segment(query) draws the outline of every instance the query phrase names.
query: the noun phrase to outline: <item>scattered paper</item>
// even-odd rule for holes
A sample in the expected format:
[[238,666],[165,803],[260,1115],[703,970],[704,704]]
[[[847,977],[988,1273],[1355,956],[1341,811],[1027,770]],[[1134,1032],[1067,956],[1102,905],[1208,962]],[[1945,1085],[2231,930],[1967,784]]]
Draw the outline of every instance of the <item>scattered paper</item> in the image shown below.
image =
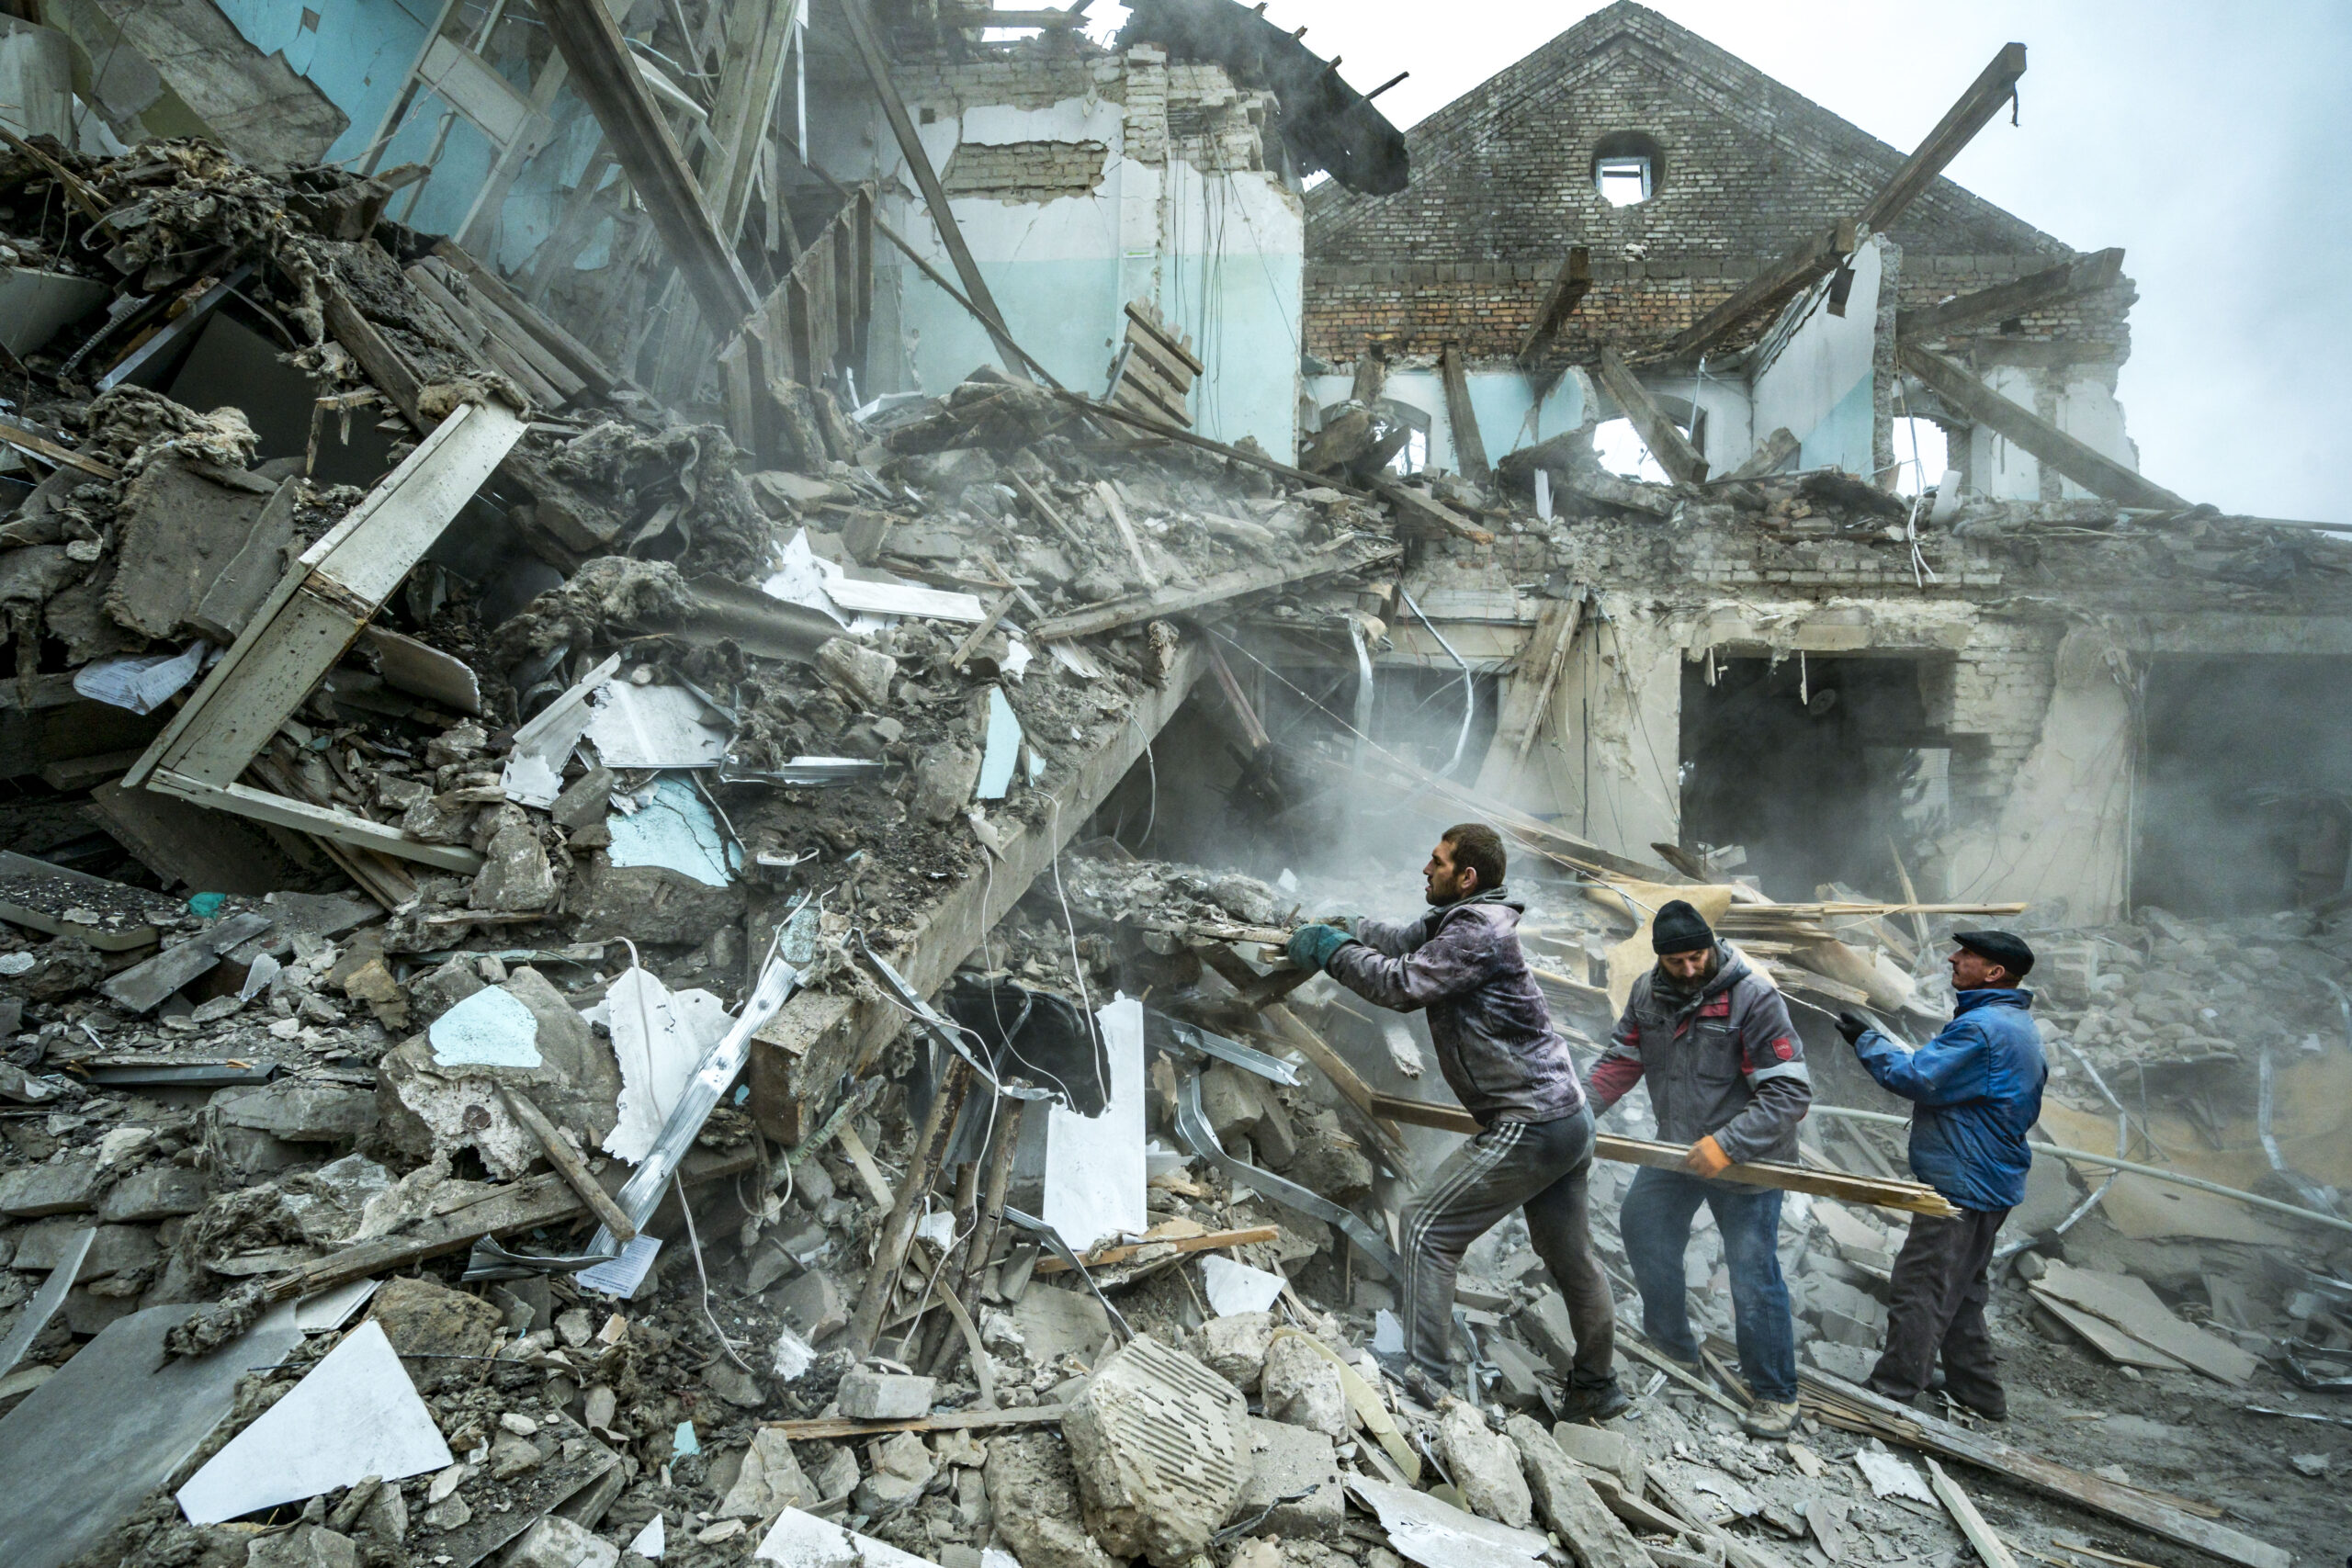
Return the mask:
[[617,1257],[581,1271],[574,1278],[582,1288],[624,1300],[633,1297],[651,1266],[662,1246],[659,1238],[642,1234],[624,1246]]
[[1202,1262],[1204,1286],[1210,1307],[1217,1316],[1268,1311],[1280,1294],[1286,1281],[1281,1275],[1242,1264],[1217,1254],[1206,1254]]
[[633,1164],[643,1161],[707,1051],[726,1034],[732,1021],[720,998],[699,988],[673,993],[648,970],[633,965],[610,984],[605,999],[587,1014],[591,1021],[605,1024],[622,1078],[616,1123],[603,1144],[604,1150]]
[[796,1381],[803,1375],[813,1362],[817,1353],[812,1346],[787,1325],[780,1326],[774,1354],[774,1371],[787,1383]]
[[754,1560],[786,1564],[791,1568],[932,1568],[926,1561],[874,1538],[857,1534],[798,1508],[786,1508],[754,1551]]
[[1940,1506],[1926,1481],[1913,1466],[1891,1452],[1864,1449],[1854,1453],[1853,1462],[1869,1483],[1875,1496],[1881,1499],[1895,1496],[1910,1498],[1932,1507]]
[[127,655],[99,660],[84,666],[74,677],[73,687],[80,695],[143,715],[150,713],[194,680],[203,664],[209,645],[199,639],[176,655]]
[[537,1043],[538,1021],[523,1002],[503,988],[488,987],[465,998],[432,1022],[426,1032],[436,1066],[476,1066],[535,1068],[543,1063]]
[[288,1393],[210,1459],[175,1495],[191,1524],[218,1524],[277,1504],[304,1500],[375,1475],[389,1483],[447,1466],[453,1459],[430,1410],[421,1399],[379,1324],[370,1320],[353,1331]]
[[650,1560],[662,1559],[666,1545],[664,1517],[658,1511],[630,1541],[626,1549],[628,1552]]

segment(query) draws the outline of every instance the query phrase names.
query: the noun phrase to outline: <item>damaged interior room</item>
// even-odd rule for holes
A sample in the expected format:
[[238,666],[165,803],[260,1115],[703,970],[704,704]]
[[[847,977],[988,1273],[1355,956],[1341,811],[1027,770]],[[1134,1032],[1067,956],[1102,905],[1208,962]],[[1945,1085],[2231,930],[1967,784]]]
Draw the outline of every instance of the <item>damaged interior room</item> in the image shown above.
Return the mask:
[[[2064,239],[1963,186],[2000,154],[2119,189],[2160,149],[2073,135],[2087,63],[2068,17],[1986,22],[1924,4],[1791,83],[1720,42],[1709,4],[1486,6],[1441,49],[1426,11],[1239,0],[0,0],[0,1564],[50,1568],[2287,1568],[2337,1561],[2352,1529],[2352,525],[2324,513],[2326,456],[2299,490],[2128,429],[2173,432],[2182,295],[2258,290],[2217,226],[2184,276],[2108,202],[2025,204]],[[2315,373],[2280,366],[2266,398],[2312,402]]]

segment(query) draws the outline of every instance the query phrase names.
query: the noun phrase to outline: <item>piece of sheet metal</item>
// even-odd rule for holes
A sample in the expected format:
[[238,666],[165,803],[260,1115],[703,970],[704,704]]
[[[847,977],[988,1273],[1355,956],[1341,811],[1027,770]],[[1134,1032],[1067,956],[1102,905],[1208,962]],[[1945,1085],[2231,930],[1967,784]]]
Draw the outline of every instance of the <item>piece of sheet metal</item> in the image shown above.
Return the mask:
[[1178,1043],[1204,1055],[1214,1057],[1284,1086],[1297,1086],[1301,1081],[1295,1068],[1281,1059],[1164,1014],[1153,1013],[1152,1017]]
[[1087,1268],[1055,1228],[1041,1219],[1008,1206],[1003,1211],[1003,1218],[1017,1228],[1035,1235],[1084,1281],[1125,1339],[1134,1339],[1135,1332],[1116,1308],[1102,1292]]
[[896,1001],[912,1014],[918,1024],[933,1038],[962,1058],[995,1094],[1018,1100],[1062,1101],[1062,1096],[1045,1089],[1004,1083],[973,1051],[964,1030],[933,1008],[893,966],[872,950],[862,929],[854,932],[859,952]]
[[1202,1103],[1197,1066],[1182,1071],[1178,1086],[1177,1131],[1194,1154],[1273,1201],[1340,1228],[1365,1256],[1393,1280],[1404,1280],[1403,1265],[1383,1236],[1363,1218],[1301,1186],[1226,1154],[1210,1126]]

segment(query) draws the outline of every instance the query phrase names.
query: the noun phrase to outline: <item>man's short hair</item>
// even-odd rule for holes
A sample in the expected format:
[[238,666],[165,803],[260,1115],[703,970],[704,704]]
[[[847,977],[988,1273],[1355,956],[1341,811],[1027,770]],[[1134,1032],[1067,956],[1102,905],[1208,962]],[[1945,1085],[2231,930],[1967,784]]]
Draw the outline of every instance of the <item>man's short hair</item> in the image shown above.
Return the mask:
[[1485,893],[1503,885],[1507,863],[1503,841],[1493,827],[1481,823],[1464,823],[1447,829],[1441,840],[1453,846],[1455,867],[1466,867],[1476,872],[1478,890]]

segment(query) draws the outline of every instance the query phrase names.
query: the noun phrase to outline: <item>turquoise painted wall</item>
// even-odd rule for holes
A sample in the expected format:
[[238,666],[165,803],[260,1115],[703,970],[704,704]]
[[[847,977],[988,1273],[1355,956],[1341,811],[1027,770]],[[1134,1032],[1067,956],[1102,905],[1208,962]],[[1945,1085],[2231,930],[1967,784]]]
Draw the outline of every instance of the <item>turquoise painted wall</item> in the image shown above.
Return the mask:
[[1843,395],[1811,433],[1803,437],[1799,456],[1800,468],[1839,468],[1849,473],[1868,476],[1873,470],[1874,378],[1867,373]]

